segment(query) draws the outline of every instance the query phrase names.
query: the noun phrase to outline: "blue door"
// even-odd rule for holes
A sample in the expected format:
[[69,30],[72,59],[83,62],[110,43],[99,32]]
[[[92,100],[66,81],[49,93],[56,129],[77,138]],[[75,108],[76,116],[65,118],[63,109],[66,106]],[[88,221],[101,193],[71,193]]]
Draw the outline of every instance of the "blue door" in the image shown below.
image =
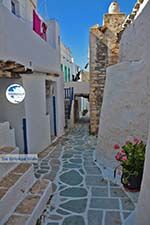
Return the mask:
[[54,135],[57,136],[57,128],[56,115],[56,98],[57,97],[53,96],[53,111],[54,125]]
[[23,132],[24,146],[24,154],[28,154],[28,150],[27,137],[27,131],[26,120],[24,117],[23,122]]

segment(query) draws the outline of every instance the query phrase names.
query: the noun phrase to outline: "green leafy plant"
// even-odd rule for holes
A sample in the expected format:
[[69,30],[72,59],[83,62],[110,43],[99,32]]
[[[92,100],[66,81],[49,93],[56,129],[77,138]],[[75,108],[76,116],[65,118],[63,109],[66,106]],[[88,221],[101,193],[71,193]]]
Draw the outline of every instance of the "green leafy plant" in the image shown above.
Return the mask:
[[133,176],[137,177],[143,174],[144,165],[145,157],[146,146],[143,141],[137,138],[134,138],[133,141],[127,141],[121,148],[118,144],[114,145],[114,149],[118,152],[115,157],[116,160],[120,163],[118,167],[116,168],[114,172],[114,176],[116,176],[117,169],[121,166],[122,172],[123,175],[124,173],[123,182],[125,184],[129,183],[128,182],[129,177]]
[[36,225],[41,225],[41,220],[39,218],[36,223]]
[[87,108],[86,110],[85,108],[82,113],[83,116],[85,116],[88,112]]

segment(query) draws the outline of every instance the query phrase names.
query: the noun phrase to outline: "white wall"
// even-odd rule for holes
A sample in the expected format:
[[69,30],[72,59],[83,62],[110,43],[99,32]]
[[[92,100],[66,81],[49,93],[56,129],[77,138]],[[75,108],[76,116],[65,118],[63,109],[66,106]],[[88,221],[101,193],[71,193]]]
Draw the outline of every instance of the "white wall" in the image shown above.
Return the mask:
[[[34,0],[16,0],[14,1],[18,2],[19,8],[19,15],[16,15],[26,21],[31,22],[32,24],[33,18],[33,10],[37,5],[36,1]],[[11,0],[2,0],[3,5],[9,9],[10,12],[11,10]]]
[[[55,84],[56,90],[55,88],[56,104],[57,136],[59,137],[64,134],[65,119],[64,118],[64,91],[63,78],[61,75],[59,78],[47,76],[43,74],[36,73],[27,75],[22,75],[22,80],[20,79],[14,80],[16,79],[0,79],[0,101],[1,105],[0,116],[0,123],[2,122],[9,121],[11,127],[15,129],[16,144],[20,149],[22,153],[24,150],[23,127],[23,118],[26,118],[27,126],[27,133],[28,153],[37,153],[43,150],[51,144],[51,126],[53,126],[54,121],[50,121],[50,115],[46,115],[46,99],[45,84],[45,80],[49,79],[56,83]],[[17,105],[12,104],[8,102],[5,96],[5,92],[8,86],[13,83],[18,83],[24,86],[26,92],[26,96],[24,102]],[[51,101],[50,112],[52,109],[52,103]]]
[[[79,67],[75,64],[72,54],[71,50],[67,47],[61,42],[61,63],[63,66],[63,72],[64,70],[65,65],[67,67],[67,71],[69,67],[70,69],[70,81],[72,81],[72,75],[76,75],[78,71]],[[67,72],[68,74],[68,71]]]
[[57,126],[57,136],[59,137],[63,135],[64,133],[65,122],[64,107],[64,82],[63,77],[62,75],[58,77],[52,76],[45,76],[46,81],[47,80],[52,80],[50,81],[55,82],[53,84],[55,88],[54,92],[56,97],[56,118],[57,122],[56,120]]
[[113,147],[115,143],[123,144],[126,140],[128,136],[139,136],[146,142],[148,135],[149,113],[148,104],[150,100],[150,96],[148,93],[149,88],[148,79],[150,79],[150,31],[149,27],[150,13],[150,2],[149,2],[137,19],[133,23],[133,24],[126,29],[122,37],[121,44],[121,63],[108,68],[107,73],[106,83],[102,108],[100,119],[100,123],[97,150],[96,157],[99,163],[112,167],[116,165],[114,158],[114,152]]
[[56,79],[56,104],[57,120],[57,136],[59,137],[63,135],[64,133],[65,121],[64,104],[64,81],[62,76],[60,76],[60,77]]
[[74,89],[74,94],[83,94],[88,95],[89,93],[89,88],[90,90],[89,83],[90,82],[67,82],[69,83],[65,83],[65,88],[73,87]]
[[89,102],[87,98],[85,98],[81,97],[81,111],[86,110],[90,111],[89,110]]
[[[25,0],[24,9],[22,5],[22,14],[20,14],[24,17],[22,18],[24,18],[28,21],[31,22],[32,25],[33,17],[33,10],[36,9],[37,5],[37,2],[32,0]],[[25,13],[27,13],[23,16],[23,12]],[[22,1],[23,0],[21,0],[20,5]]]
[[28,151],[30,153],[37,153],[43,150],[50,145],[51,140],[50,139],[51,134],[50,133],[50,119],[49,115],[46,115],[46,102],[45,83],[45,79],[42,74],[35,74],[33,75],[22,75],[23,80],[23,84],[26,91],[25,106],[25,110],[27,122],[27,131]]
[[[65,122],[64,107],[64,82],[62,74],[58,77],[52,76],[46,76],[45,79],[48,80],[52,81],[53,83],[54,90],[54,94],[56,98],[56,122],[57,136],[59,137],[63,135],[64,133]],[[51,114],[53,115],[53,108],[51,106]],[[52,127],[54,123],[54,120],[51,124]],[[53,118],[53,116],[52,116],[51,121]],[[51,100],[52,102],[52,99]]]
[[58,24],[57,21],[52,19],[52,20],[47,21],[48,28],[47,39],[47,40],[52,47],[58,51],[57,53],[59,57],[58,59],[60,62],[60,29]]
[[[136,225],[149,225],[150,223],[150,215],[149,217],[150,210],[150,206],[149,202],[150,196],[150,172],[149,174],[150,168],[150,118],[150,72],[149,74],[150,68],[150,32],[149,25],[150,13],[149,15],[150,9],[150,2],[147,3],[147,0],[144,0],[147,4],[139,16],[137,21],[135,22],[140,22],[139,27],[138,29],[138,26],[136,30],[141,29],[141,25],[143,27],[142,31],[144,32],[145,39],[145,43],[141,42],[141,46],[143,44],[145,47],[145,56],[144,60],[145,62],[145,66],[143,70],[143,73],[147,74],[146,80],[147,84],[147,89],[144,91],[147,92],[148,100],[148,107],[147,112],[148,116],[147,125],[147,127],[149,123],[149,131],[147,143],[146,154],[145,164],[144,171],[143,179],[142,183],[141,190],[137,206],[134,213],[126,220],[124,224],[127,225],[131,225],[129,224]],[[137,52],[138,50],[138,45],[137,47]],[[143,81],[144,80],[140,81],[143,82]],[[140,126],[139,129],[141,129]]]
[[16,145],[17,146],[19,147],[21,152],[25,151],[24,150],[23,130],[22,128],[23,126],[23,122],[22,121],[24,117],[25,119],[25,113],[24,102],[17,105],[15,105],[7,101],[5,93],[8,86],[14,83],[21,84],[22,86],[22,80],[20,79],[2,79],[1,77],[0,82],[0,122],[5,122],[5,121],[10,123],[11,128],[14,128],[15,131]]
[[15,134],[14,129],[10,129],[10,125],[9,122],[3,122],[5,123],[0,123],[0,147],[7,146],[17,147],[16,146]]
[[71,65],[72,61],[73,57],[72,59],[72,54],[70,49],[68,48],[70,47],[65,46],[61,41],[61,46],[60,44],[61,48],[61,57],[62,63],[67,63],[65,64]]
[[54,48],[50,46],[50,43],[45,41],[41,38],[36,33],[31,30],[31,28],[28,23],[19,19],[11,13],[10,13],[8,9],[2,5],[0,5],[0,13],[1,17],[0,22],[0,50],[1,48],[0,55],[0,59],[6,60],[10,60],[15,61],[24,65],[27,67],[31,67],[32,68],[36,71],[54,73],[60,74],[60,52]]
[[11,0],[1,0],[1,1],[5,7],[7,7],[11,12]]
[[[145,163],[145,167],[143,180],[141,188],[140,196],[138,202],[137,208],[135,212],[135,225],[149,225],[150,221],[149,213],[150,211],[150,206],[149,202],[150,196],[150,175],[149,171],[150,167],[149,165],[150,159],[150,128],[149,130],[149,137],[147,143],[147,150]],[[150,111],[150,108],[149,109]]]

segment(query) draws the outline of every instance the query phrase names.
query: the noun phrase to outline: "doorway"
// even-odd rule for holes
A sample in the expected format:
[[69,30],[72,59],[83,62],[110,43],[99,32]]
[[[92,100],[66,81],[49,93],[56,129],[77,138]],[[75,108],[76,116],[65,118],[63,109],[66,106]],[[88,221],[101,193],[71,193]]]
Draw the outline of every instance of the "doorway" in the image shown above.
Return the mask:
[[52,81],[48,80],[46,80],[46,113],[49,117],[50,123],[50,130],[51,140],[53,141],[57,136],[57,117],[56,100],[56,83]]

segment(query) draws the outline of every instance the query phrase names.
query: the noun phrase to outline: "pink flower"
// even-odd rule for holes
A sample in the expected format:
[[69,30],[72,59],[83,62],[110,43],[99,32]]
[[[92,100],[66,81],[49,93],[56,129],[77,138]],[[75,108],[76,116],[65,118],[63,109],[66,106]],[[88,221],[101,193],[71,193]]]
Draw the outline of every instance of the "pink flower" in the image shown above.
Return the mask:
[[122,157],[122,161],[126,161],[127,160],[127,156],[126,155]]
[[134,138],[134,142],[135,144],[139,144],[141,141],[139,138],[135,137]]
[[124,161],[128,159],[127,158],[126,154],[124,150],[120,150],[122,151],[119,151],[115,157],[115,159],[118,161],[122,161],[120,160]]
[[126,141],[125,145],[126,144],[127,145],[131,143],[130,141]]
[[115,157],[118,162],[121,158],[122,156],[121,150],[120,153],[119,151]]
[[118,162],[120,159],[120,154],[118,153],[115,157],[115,158]]
[[120,152],[121,155],[125,154],[125,152],[126,151],[122,150]]
[[120,147],[117,143],[116,145],[115,143],[114,148],[116,150],[120,149]]

